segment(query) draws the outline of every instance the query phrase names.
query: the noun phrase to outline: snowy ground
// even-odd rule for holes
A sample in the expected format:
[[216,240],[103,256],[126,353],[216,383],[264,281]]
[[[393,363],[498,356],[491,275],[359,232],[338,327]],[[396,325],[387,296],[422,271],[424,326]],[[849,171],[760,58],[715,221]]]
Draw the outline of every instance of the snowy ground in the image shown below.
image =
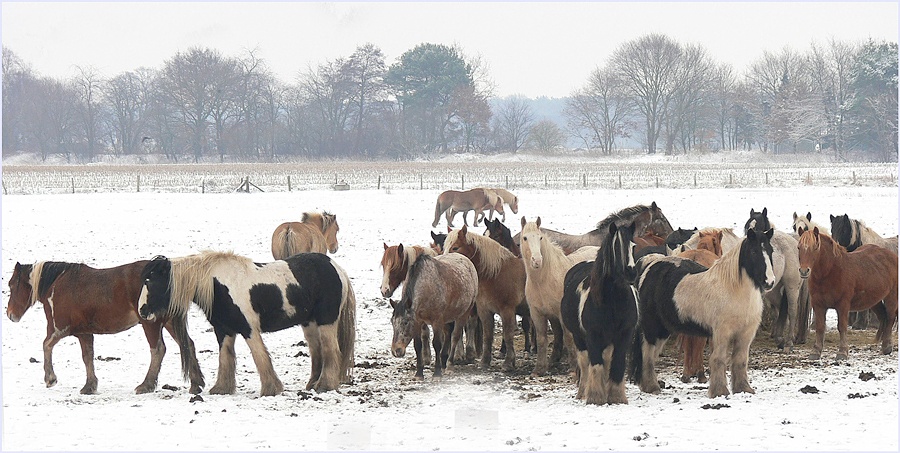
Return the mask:
[[[284,220],[297,220],[304,210],[329,209],[339,217],[341,247],[334,257],[352,277],[358,301],[357,382],[338,391],[313,395],[303,391],[310,365],[298,328],[264,336],[286,390],[279,396],[258,398],[259,381],[246,344],[238,340],[238,392],[227,396],[202,395],[204,402],[193,402],[180,376],[177,346],[166,336],[169,349],[158,384],[178,387],[144,395],[132,393],[149,365],[149,353],[141,329],[95,337],[99,394],[87,396],[78,393],[86,378],[76,339],[68,337],[56,346],[54,360],[59,383],[48,390],[43,383],[41,344],[46,323],[39,303],[18,323],[2,319],[3,450],[656,450],[898,450],[898,352],[883,357],[871,343],[851,349],[850,361],[833,363],[836,344],[827,342],[824,361],[796,360],[808,354],[808,345],[799,346],[791,356],[766,360],[777,365],[751,368],[750,377],[757,393],[708,400],[705,385],[679,382],[680,367],[662,367],[659,377],[669,385],[660,395],[641,394],[635,385],[627,384],[628,406],[589,407],[574,399],[575,387],[565,373],[532,379],[526,372],[507,375],[497,369],[483,373],[466,366],[453,370],[440,382],[412,381],[414,353],[400,359],[390,356],[390,309],[379,293],[382,243],[427,244],[437,190],[370,190],[237,194],[137,194],[11,195],[2,198],[2,279],[8,282],[14,263],[47,260],[83,262],[96,267],[109,267],[162,254],[173,257],[208,249],[231,250],[259,261],[270,261],[270,238],[274,227]],[[885,235],[897,233],[897,188],[803,188],[789,189],[745,189],[589,190],[585,191],[519,190],[520,213],[506,218],[514,234],[521,216],[541,216],[544,226],[572,233],[585,233],[609,213],[636,204],[657,201],[674,227],[742,226],[751,208],[767,207],[775,227],[789,228],[792,212],[812,212],[814,219],[828,226],[828,215],[848,213]],[[216,341],[204,319],[194,310],[190,328],[209,387],[216,376]],[[751,346],[751,360],[774,352]],[[799,392],[806,385],[817,387],[817,394]],[[860,380],[861,372],[873,373],[875,379]],[[9,300],[5,282],[2,299]]]

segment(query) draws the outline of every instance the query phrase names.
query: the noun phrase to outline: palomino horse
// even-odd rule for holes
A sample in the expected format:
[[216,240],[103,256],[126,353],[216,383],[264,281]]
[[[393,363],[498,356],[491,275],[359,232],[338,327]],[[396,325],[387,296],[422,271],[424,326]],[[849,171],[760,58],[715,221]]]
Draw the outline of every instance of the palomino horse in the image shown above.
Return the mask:
[[[423,379],[423,342],[417,332],[421,332],[425,325],[431,325],[434,330],[434,377],[442,377],[442,370],[446,368],[449,357],[453,356],[455,361],[457,345],[460,343],[464,327],[473,314],[478,285],[477,271],[469,259],[457,253],[452,253],[433,257],[422,253],[410,267],[409,274],[399,303],[391,302],[394,309],[391,321],[393,328],[392,354],[396,357],[403,357],[410,340],[415,337],[414,346],[416,353],[416,378]],[[449,329],[449,322],[453,325],[451,339]],[[424,349],[430,348],[425,342]]]
[[499,314],[502,322],[503,337],[507,344],[506,355],[502,368],[505,371],[512,371],[515,367],[514,337],[516,308],[519,304],[525,304],[525,270],[522,260],[517,258],[508,250],[489,238],[482,235],[468,233],[466,225],[460,229],[451,231],[448,235],[444,247],[444,254],[459,253],[469,258],[475,266],[478,276],[478,295],[476,299],[476,310],[481,321],[483,336],[483,346],[481,364],[482,369],[488,369],[490,365],[494,331],[494,314]]
[[163,316],[185,317],[192,301],[201,308],[212,325],[219,344],[219,365],[216,383],[208,392],[212,394],[232,394],[236,391],[235,372],[236,366],[234,346],[236,335],[241,334],[249,347],[261,381],[260,396],[272,396],[283,392],[283,385],[275,372],[261,333],[278,331],[300,324],[308,344],[312,365],[311,377],[305,388],[319,391],[336,390],[341,382],[349,382],[354,360],[356,301],[350,281],[345,271],[326,255],[315,253],[302,253],[272,263],[258,264],[248,258],[231,253],[206,251],[199,254],[170,259],[157,257],[145,266],[141,274],[143,285],[138,303],[140,316],[151,321]]
[[[506,203],[511,210],[513,214],[518,214],[518,198],[513,194],[507,190],[502,188],[491,188],[487,190],[493,191],[497,196],[501,198],[503,203]],[[505,222],[506,220],[505,216],[505,212],[499,212],[502,216],[502,221]],[[491,218],[493,218],[493,213],[494,209],[493,207],[490,209],[491,213]]]
[[846,338],[849,312],[872,308],[881,322],[875,338],[882,341],[882,354],[890,354],[893,347],[892,330],[898,319],[898,255],[886,249],[870,244],[861,246],[849,253],[828,236],[819,232],[818,227],[801,235],[799,243],[800,272],[804,278],[808,278],[811,303],[814,312],[816,339],[810,358],[816,360],[822,356],[826,311],[830,308],[837,310],[840,341],[836,360],[844,360],[848,358],[849,347]]
[[826,230],[823,227],[812,220],[811,212],[809,212],[804,216],[799,216],[794,211],[793,216],[792,233],[797,235],[798,238],[805,232],[817,227],[823,232]]
[[[650,206],[638,205],[623,209],[608,216],[597,224],[596,229],[581,235],[571,235],[544,228],[543,230],[547,238],[560,246],[567,255],[581,247],[590,245],[595,246],[601,246],[607,233],[609,223],[615,223],[619,227],[634,223],[636,236],[641,237],[645,232],[650,231],[659,236],[666,237],[673,231],[671,225],[654,201]],[[513,239],[521,246],[520,236],[518,233]]]
[[750,346],[761,320],[763,306],[762,293],[775,285],[775,278],[772,263],[772,230],[759,234],[750,229],[739,246],[728,251],[709,268],[683,258],[657,255],[650,255],[637,262],[637,279],[640,304],[639,331],[633,346],[633,378],[639,380],[641,391],[659,394],[660,388],[654,367],[659,355],[671,333],[683,333],[711,337],[709,398],[729,395],[725,370],[731,365],[731,391],[755,393],[749,382],[747,372]]
[[[540,229],[541,221],[540,216],[533,222],[527,222],[524,215],[521,220],[522,256],[526,272],[525,294],[532,321],[536,329],[537,359],[532,375],[539,376],[548,373],[548,335],[547,326],[548,320],[553,331],[554,339],[553,348],[549,363],[558,363],[562,356],[564,342],[568,350],[571,359],[575,359],[571,333],[563,328],[560,310],[560,301],[563,295],[563,284],[566,274],[571,267],[580,262],[591,260],[597,257],[599,247],[593,246],[583,247],[568,255],[558,246],[548,239]],[[574,367],[574,360],[570,360],[569,365]]]
[[272,237],[272,253],[275,260],[281,260],[298,253],[305,253],[314,252],[323,254],[329,252],[333,254],[337,252],[339,244],[337,238],[339,228],[335,215],[327,212],[320,213],[314,212],[308,212],[303,214],[301,222],[284,222],[276,228]]
[[[802,289],[803,284],[799,271],[798,244],[796,239],[790,235],[776,229],[771,242],[773,249],[773,261],[776,278],[776,285],[765,294],[765,300],[775,319],[771,334],[776,341],[777,346],[787,352],[792,350],[795,340],[800,343],[808,328],[808,298],[802,299],[806,294]],[[751,208],[750,217],[745,223],[744,230],[754,229],[757,233],[774,229],[767,216],[767,209],[757,212]]]
[[458,212],[463,212],[463,217],[464,225],[468,225],[466,217],[468,211],[475,210],[474,226],[478,226],[480,219],[483,215],[483,211],[491,209],[502,214],[503,212],[503,201],[496,193],[482,188],[475,188],[463,192],[452,190],[448,190],[441,193],[437,199],[435,207],[435,216],[432,227],[436,227],[440,220],[440,216],[446,212],[446,218],[448,227],[453,227],[452,220]]
[[[849,252],[855,251],[860,245],[871,244],[883,247],[898,254],[898,237],[884,238],[867,226],[861,221],[849,218],[847,214],[837,216],[831,215],[830,218],[832,238]],[[871,312],[850,312],[850,325],[856,329],[865,329],[876,322]],[[824,233],[825,229],[819,226],[820,233]]]
[[[684,365],[681,380],[685,383],[689,382],[692,377],[697,376],[699,384],[707,382],[703,362],[703,352],[707,342],[707,337],[684,334],[679,334],[678,341],[681,345],[684,361]],[[719,231],[715,233],[701,233],[697,248],[680,252],[677,256],[692,260],[708,268],[722,255],[721,238],[723,233]]]
[[578,380],[577,398],[584,398],[587,404],[627,404],[624,382],[627,352],[638,318],[638,296],[632,284],[635,276],[632,241],[634,236],[633,224],[620,228],[614,223],[609,223],[608,233],[593,262],[582,262],[571,268],[565,278],[565,288],[561,304],[563,322],[572,335],[577,350]]
[[153,321],[142,320],[138,315],[137,304],[142,282],[140,272],[149,261],[141,261],[106,269],[95,269],[83,264],[47,261],[24,265],[16,263],[9,285],[10,299],[7,308],[7,317],[17,323],[27,310],[39,300],[43,303],[47,321],[47,336],[43,343],[45,382],[48,388],[58,383],[52,361],[52,349],[65,336],[74,336],[79,340],[87,374],[86,383],[79,393],[92,394],[97,392],[98,381],[94,369],[93,334],[105,334],[122,332],[140,323],[150,346],[151,358],[150,367],[144,380],[134,391],[140,394],[154,391],[166,348],[161,334],[164,325],[181,350],[182,372],[191,382],[190,393],[198,394],[205,384],[197,360],[193,342],[188,334],[186,319],[165,316]]

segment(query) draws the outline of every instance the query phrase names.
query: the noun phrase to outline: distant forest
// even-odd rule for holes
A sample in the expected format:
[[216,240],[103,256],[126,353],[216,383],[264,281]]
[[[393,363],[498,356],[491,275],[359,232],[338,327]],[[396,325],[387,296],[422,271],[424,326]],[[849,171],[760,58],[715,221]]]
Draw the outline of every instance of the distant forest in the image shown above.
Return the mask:
[[492,153],[530,150],[563,154],[577,148],[604,155],[615,155],[619,149],[642,149],[648,153],[675,154],[757,149],[769,153],[818,153],[835,160],[897,161],[898,140],[898,46],[896,42],[815,42],[807,48],[766,51],[742,74],[715,60],[701,44],[680,43],[663,34],[650,34],[621,44],[613,54],[587,75],[582,86],[563,99],[512,97],[498,98],[486,62],[458,47],[423,42],[388,63],[377,44],[364,44],[349,55],[327,60],[299,74],[294,81],[278,80],[255,51],[229,57],[214,49],[197,47],[176,53],[159,68],[140,68],[107,77],[91,67],[78,67],[74,77],[63,81],[38,74],[10,48],[2,48],[2,149],[4,156],[22,152],[63,156],[70,162],[92,162],[102,155],[160,154],[174,161],[280,161],[294,156],[313,159],[409,159],[449,153]]

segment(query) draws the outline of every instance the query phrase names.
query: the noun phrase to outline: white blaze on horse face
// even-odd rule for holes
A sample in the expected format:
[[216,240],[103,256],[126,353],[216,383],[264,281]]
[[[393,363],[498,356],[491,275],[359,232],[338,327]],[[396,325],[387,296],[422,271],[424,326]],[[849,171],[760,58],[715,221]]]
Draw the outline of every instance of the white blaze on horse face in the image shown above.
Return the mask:
[[774,267],[772,261],[772,256],[769,254],[764,252],[763,254],[765,258],[766,272],[766,290],[770,290],[774,286],[776,279],[774,271]]
[[[141,292],[138,301],[137,305],[138,311],[139,316],[148,302],[148,290],[146,285],[142,285]],[[153,321],[156,317],[155,313],[152,313],[145,319],[149,321]]]
[[[530,265],[534,269],[540,269],[542,266],[542,257],[541,246],[543,241],[543,237],[540,234],[530,233],[523,236],[523,242],[527,244],[528,251],[530,252],[530,259],[526,264]],[[523,258],[525,255],[523,252]]]
[[383,269],[383,278],[381,286],[381,293],[383,297],[387,297],[392,296],[393,292],[390,287],[389,279],[390,269]]

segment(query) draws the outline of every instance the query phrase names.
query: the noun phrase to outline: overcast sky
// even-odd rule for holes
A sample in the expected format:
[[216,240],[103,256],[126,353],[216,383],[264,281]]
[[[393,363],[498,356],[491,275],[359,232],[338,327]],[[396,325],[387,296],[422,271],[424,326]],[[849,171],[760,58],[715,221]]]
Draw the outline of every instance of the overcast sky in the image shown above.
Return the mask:
[[830,38],[849,41],[869,39],[898,41],[898,4],[894,2],[857,2],[737,3],[733,2],[601,3],[487,3],[465,2],[421,3],[135,3],[131,2],[59,3],[2,2],[2,42],[41,75],[63,78],[75,74],[75,65],[93,67],[106,77],[143,66],[158,69],[177,52],[196,46],[215,48],[227,56],[238,56],[255,48],[281,80],[292,83],[300,71],[330,59],[348,56],[357,46],[370,42],[381,48],[390,66],[404,52],[423,42],[460,45],[466,54],[479,55],[487,62],[499,96],[514,95],[562,97],[584,84],[593,68],[604,64],[619,45],[648,33],[663,33],[680,42],[703,44],[717,61],[730,63],[741,73],[766,50],[777,52],[786,46],[805,51],[813,41],[824,43]]

